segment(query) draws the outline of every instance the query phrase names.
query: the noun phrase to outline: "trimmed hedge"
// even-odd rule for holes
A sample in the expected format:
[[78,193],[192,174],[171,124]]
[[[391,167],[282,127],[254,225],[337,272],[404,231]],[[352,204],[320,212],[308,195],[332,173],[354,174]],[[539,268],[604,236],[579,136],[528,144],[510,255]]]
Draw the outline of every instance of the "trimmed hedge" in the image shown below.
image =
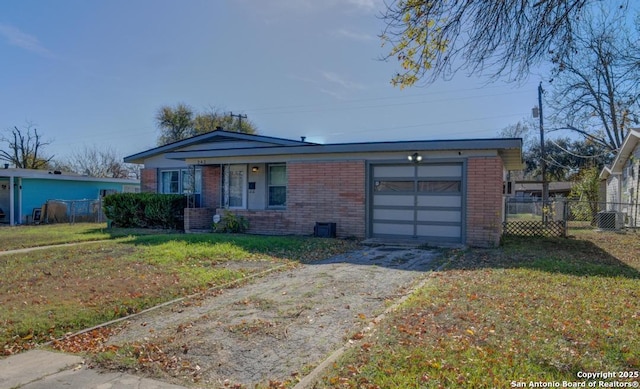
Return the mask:
[[167,194],[145,193],[117,193],[106,196],[103,200],[103,209],[106,217],[114,224],[119,227],[130,228],[145,228],[184,229],[184,209],[187,205],[186,197],[183,195]]

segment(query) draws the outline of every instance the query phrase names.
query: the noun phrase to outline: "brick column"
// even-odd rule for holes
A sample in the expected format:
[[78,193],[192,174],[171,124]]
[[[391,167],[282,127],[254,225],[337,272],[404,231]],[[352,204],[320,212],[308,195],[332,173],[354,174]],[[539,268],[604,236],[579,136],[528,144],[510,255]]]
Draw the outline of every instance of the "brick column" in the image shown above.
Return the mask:
[[213,217],[215,210],[207,208],[186,208],[184,211],[184,228],[185,232],[204,231],[208,231],[212,230]]
[[141,171],[141,192],[147,192],[154,193],[158,192],[158,170],[154,168],[142,168]]
[[503,180],[503,168],[502,159],[495,157],[469,158],[467,166],[466,242],[469,246],[490,247],[499,245],[502,229],[503,196],[502,192]]
[[221,167],[218,165],[208,165],[206,166],[202,166],[202,207],[214,209],[220,207],[220,199],[221,193],[220,189],[221,181]]

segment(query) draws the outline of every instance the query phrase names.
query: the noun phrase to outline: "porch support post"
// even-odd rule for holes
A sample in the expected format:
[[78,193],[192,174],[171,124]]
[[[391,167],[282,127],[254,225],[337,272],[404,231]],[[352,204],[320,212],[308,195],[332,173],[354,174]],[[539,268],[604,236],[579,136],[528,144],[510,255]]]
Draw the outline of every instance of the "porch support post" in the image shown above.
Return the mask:
[[[18,210],[17,214],[18,218],[17,219],[19,224],[21,224],[22,220],[22,177],[18,177]],[[46,215],[42,215],[43,217]]]
[[9,208],[10,226],[14,226],[15,224],[15,205],[14,186],[15,188],[14,181],[15,177],[11,174],[9,177],[9,200],[10,204]]

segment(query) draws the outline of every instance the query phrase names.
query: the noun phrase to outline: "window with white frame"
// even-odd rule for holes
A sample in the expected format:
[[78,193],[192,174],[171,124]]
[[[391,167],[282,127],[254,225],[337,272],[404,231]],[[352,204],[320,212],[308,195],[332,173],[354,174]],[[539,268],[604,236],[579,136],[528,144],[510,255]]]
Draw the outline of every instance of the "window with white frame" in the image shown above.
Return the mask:
[[171,170],[169,171],[161,171],[160,174],[161,180],[161,184],[160,193],[167,194],[180,194],[180,182],[179,178],[180,170]]
[[287,178],[286,165],[284,164],[272,164],[268,166],[268,175],[267,179],[268,191],[268,207],[286,207]]
[[200,168],[187,168],[185,169],[161,170],[160,173],[160,182],[159,193],[168,194],[183,194],[193,196],[193,204],[200,207],[200,200],[202,189],[202,172]]

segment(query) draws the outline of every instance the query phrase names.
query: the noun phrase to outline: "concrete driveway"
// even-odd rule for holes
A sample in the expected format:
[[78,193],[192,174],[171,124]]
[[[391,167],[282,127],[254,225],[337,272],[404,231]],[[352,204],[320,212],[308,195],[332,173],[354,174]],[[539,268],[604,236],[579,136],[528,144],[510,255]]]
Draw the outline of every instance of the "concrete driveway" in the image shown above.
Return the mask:
[[[130,377],[139,379],[129,387],[120,382],[112,388],[155,387],[154,382],[160,385],[171,384],[200,387],[228,387],[236,384],[248,387],[271,381],[297,381],[364,329],[370,326],[373,320],[395,302],[408,294],[433,268],[438,251],[409,248],[380,246],[363,248],[353,252],[304,265],[285,271],[271,273],[240,287],[228,289],[160,308],[128,320],[109,341],[113,345],[138,344],[159,348],[167,359],[176,362],[174,366],[152,372],[156,381],[147,380],[141,387],[141,376],[150,374],[150,370],[139,371]],[[82,366],[75,368],[71,375],[66,368],[66,378],[47,388],[73,387],[73,377],[97,373]],[[17,387],[32,389],[44,387],[31,384]],[[0,363],[0,379],[3,373]]]

